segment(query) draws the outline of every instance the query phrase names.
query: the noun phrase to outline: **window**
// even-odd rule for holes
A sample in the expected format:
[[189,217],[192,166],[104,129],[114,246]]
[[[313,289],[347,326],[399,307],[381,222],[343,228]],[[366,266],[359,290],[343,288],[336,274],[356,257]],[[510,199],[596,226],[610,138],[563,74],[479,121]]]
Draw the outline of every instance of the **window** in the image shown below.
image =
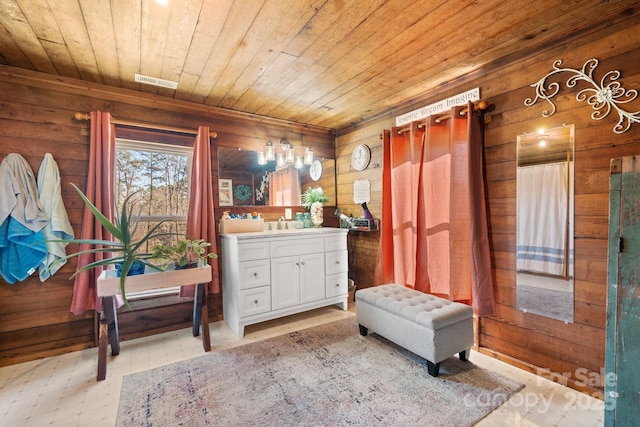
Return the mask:
[[[118,209],[128,196],[135,193],[137,198],[136,209],[140,209],[140,224],[133,239],[141,237],[160,221],[167,220],[158,231],[163,232],[185,234],[188,210],[190,169],[193,149],[189,147],[121,139],[116,139],[115,200]],[[178,293],[179,287],[149,292],[140,292],[127,294],[128,299]],[[176,235],[159,237],[140,250],[150,252],[155,244],[168,244],[177,239]]]

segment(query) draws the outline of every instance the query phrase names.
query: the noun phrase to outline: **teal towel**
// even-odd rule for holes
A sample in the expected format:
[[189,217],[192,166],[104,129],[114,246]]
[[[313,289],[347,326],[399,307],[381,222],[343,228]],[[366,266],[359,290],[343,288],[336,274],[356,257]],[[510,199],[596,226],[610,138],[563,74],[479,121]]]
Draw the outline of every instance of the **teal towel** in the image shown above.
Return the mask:
[[0,225],[0,273],[6,282],[13,284],[17,281],[23,281],[32,274],[47,256],[47,247],[43,230],[35,232],[25,226],[10,216]]

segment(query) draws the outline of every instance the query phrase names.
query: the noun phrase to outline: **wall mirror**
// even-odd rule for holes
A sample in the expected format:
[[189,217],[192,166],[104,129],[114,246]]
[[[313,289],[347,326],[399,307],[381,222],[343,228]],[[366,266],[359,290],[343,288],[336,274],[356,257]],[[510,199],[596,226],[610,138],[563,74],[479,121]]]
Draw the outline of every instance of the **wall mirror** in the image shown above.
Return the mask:
[[[272,161],[264,165],[259,165],[257,152],[253,151],[227,147],[218,147],[219,178],[229,189],[230,194],[222,206],[299,206],[299,203],[286,203],[283,198],[274,200],[269,195],[269,188],[275,178],[276,164]],[[297,170],[297,182],[292,185],[291,189],[297,191],[292,200],[299,200],[299,193],[310,187],[321,187],[329,199],[326,205],[336,206],[336,175],[334,159],[316,158],[313,165],[306,165],[302,168]],[[285,183],[284,188],[285,193],[287,188]]]
[[564,125],[560,127],[519,135],[517,139],[517,186],[516,219],[516,302],[519,310],[573,323],[574,314],[573,282],[574,202],[574,125]]

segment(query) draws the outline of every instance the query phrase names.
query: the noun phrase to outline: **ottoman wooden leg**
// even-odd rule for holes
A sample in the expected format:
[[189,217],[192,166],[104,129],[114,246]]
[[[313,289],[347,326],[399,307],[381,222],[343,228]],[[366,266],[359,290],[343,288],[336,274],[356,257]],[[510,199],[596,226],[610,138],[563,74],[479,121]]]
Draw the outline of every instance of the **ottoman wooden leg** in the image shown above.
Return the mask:
[[427,360],[428,371],[431,376],[436,377],[439,375],[439,363],[435,364],[430,361]]
[[368,332],[368,329],[365,327],[361,325],[359,325],[359,331],[361,336],[367,336]]
[[469,361],[470,349],[466,349],[466,350],[460,352],[459,355],[459,359],[462,361]]

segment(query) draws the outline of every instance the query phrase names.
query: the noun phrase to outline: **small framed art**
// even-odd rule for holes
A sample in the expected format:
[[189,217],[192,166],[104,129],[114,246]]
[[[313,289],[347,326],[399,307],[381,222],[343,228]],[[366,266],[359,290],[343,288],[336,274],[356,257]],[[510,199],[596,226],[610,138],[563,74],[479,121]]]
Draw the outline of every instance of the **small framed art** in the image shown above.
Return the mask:
[[219,179],[219,206],[232,206],[233,202],[232,179]]

